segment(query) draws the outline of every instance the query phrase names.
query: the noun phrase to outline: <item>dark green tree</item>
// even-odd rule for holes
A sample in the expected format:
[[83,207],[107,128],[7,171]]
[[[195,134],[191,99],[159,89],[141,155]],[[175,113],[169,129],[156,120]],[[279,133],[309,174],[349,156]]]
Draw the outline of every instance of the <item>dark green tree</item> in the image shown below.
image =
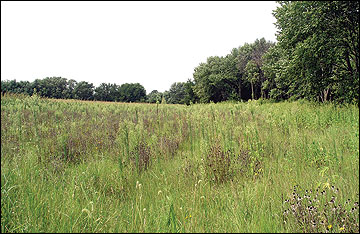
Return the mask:
[[144,87],[141,84],[137,83],[124,83],[126,84],[122,84],[119,89],[119,101],[126,102],[145,102],[146,100],[146,91]]
[[256,64],[254,60],[250,60],[247,64],[245,68],[245,70],[246,76],[245,76],[247,81],[250,82],[251,86],[252,99],[255,99],[254,86],[258,84],[260,80],[260,69],[257,64]]
[[231,98],[232,94],[237,93],[234,83],[236,83],[237,77],[236,75],[237,71],[235,65],[235,61],[228,57],[213,56],[208,58],[206,63],[201,63],[194,71],[193,76],[195,84],[193,89],[195,94],[200,98],[200,102],[211,102],[209,101],[218,102],[228,100]]
[[[268,91],[262,88],[264,83],[267,79],[262,70],[263,62],[263,55],[275,44],[262,38],[251,44],[246,43],[241,47],[232,49],[231,53],[223,57],[214,56],[208,58],[206,63],[202,63],[197,67],[195,69],[193,74],[194,84],[193,92],[199,97],[200,102],[216,102],[230,100],[248,100],[253,93],[253,98],[263,97],[264,98],[268,96]],[[257,73],[249,72],[251,65],[247,66],[250,61],[257,67]],[[250,74],[252,77],[248,78]]]
[[162,93],[160,92],[157,91],[159,90],[154,90],[150,92],[147,96],[147,101],[150,103],[161,103],[162,97]]
[[277,46],[272,46],[268,51],[263,57],[264,61],[262,68],[264,72],[264,76],[268,79],[262,84],[262,89],[269,93],[268,98],[270,98],[278,101],[288,99],[289,82],[280,82],[287,80],[286,77],[282,77],[285,73],[281,71],[285,66],[286,60],[282,58],[284,58],[284,52]]
[[287,96],[295,98],[304,98],[321,101],[326,101],[330,99],[342,102],[358,102],[359,96],[359,4],[358,1],[281,1],[280,6],[273,13],[277,21],[276,24],[278,31],[277,38],[278,42],[277,46],[282,53],[278,64],[276,64],[274,69],[278,70],[276,86],[288,86]]
[[30,95],[32,94],[31,89],[30,82],[28,81],[21,81],[17,82],[15,78],[14,80],[10,80],[1,81],[1,92],[2,94],[7,93],[22,93]]
[[80,81],[82,82],[77,83],[75,87],[74,88],[74,97],[75,99],[86,100],[93,100],[94,98],[94,85],[85,81]]
[[63,93],[63,97],[66,99],[75,99],[74,90],[77,84],[77,81],[73,79],[71,79],[67,81],[67,86],[65,87],[67,87],[65,91]]
[[264,56],[270,48],[274,46],[274,42],[267,41],[263,38],[259,39],[256,39],[255,42],[250,44],[246,43],[241,47],[239,49],[237,60],[237,67],[239,70],[240,80],[245,86],[250,83],[252,99],[256,99],[260,97],[264,98],[268,98],[268,90],[263,88],[266,84],[267,78],[265,75],[263,70]]
[[101,86],[96,87],[95,90],[94,98],[95,100],[106,101],[119,101],[120,99],[120,86],[119,86],[115,84],[105,83],[103,83],[99,85]]
[[37,93],[38,94],[43,97],[60,99],[67,98],[66,93],[67,95],[68,89],[68,82],[66,78],[58,77],[47,77],[43,79],[37,79],[33,82],[28,84],[28,87],[27,92],[31,95],[34,90],[35,88]]
[[174,82],[171,86],[169,92],[169,96],[168,103],[173,104],[184,104],[185,102],[186,91],[185,88],[185,82]]
[[188,79],[188,80],[185,84],[185,94],[184,103],[188,105],[190,105],[192,103],[196,103],[200,100],[194,92],[194,86],[195,86],[194,82],[190,79]]

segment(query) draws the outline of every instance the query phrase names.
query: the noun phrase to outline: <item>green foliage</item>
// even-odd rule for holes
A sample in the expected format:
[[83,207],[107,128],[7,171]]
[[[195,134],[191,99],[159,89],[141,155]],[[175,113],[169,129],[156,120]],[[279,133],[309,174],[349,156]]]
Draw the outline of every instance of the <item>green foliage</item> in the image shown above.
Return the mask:
[[124,83],[126,84],[122,84],[119,89],[120,96],[118,100],[122,102],[145,102],[146,98],[146,91],[144,87],[140,84],[138,83]]
[[197,103],[199,100],[198,96],[194,93],[194,86],[195,86],[194,82],[190,79],[188,79],[188,80],[185,84],[185,92],[184,103],[188,105],[189,105],[193,103]]
[[115,84],[105,83],[100,84],[96,89],[93,84],[85,81],[78,82],[72,79],[68,80],[66,78],[58,77],[47,77],[43,79],[37,79],[33,82],[23,81],[17,82],[16,80],[6,81],[1,81],[1,89],[2,94],[7,93],[25,93],[29,95],[33,95],[34,91],[42,97],[61,99],[75,99],[86,100],[109,101],[134,102],[146,102],[146,92],[143,86],[138,83],[132,84],[127,83],[120,86]]
[[[266,90],[262,89],[262,85],[267,79],[264,75],[262,69],[263,61],[262,57],[274,43],[268,42],[263,38],[255,40],[252,44],[245,43],[242,47],[234,48],[231,53],[223,57],[210,57],[207,59],[207,63],[202,63],[197,67],[196,67],[193,75],[195,84],[193,90],[200,99],[201,102],[217,102],[229,100],[245,100],[268,96]],[[249,72],[250,67],[253,67],[251,72]],[[256,65],[257,71],[253,70]]]
[[276,46],[280,56],[269,62],[274,67],[268,66],[268,72],[276,75],[275,82],[277,91],[272,91],[273,95],[282,97],[285,90],[287,97],[302,98],[306,98],[310,100],[323,101],[334,100],[340,102],[351,102],[354,100],[358,103],[359,93],[359,2],[355,1],[311,1],[307,2],[301,1],[289,2],[279,2],[280,6],[274,11],[274,15],[277,20],[276,25],[279,30],[277,37],[278,42]]
[[[304,199],[296,209],[296,214],[305,216],[305,225],[297,223],[302,218],[289,213],[286,219],[283,213],[298,201],[284,204],[284,199],[291,198],[293,186],[297,184],[303,188],[329,190],[328,185],[333,185],[341,191],[336,195],[335,206],[341,204],[347,213],[337,208],[336,213],[332,213],[332,206],[325,208],[324,204],[331,200],[331,194],[317,206],[320,217],[315,222],[327,221],[326,226],[332,225],[331,232],[358,231],[358,210],[349,213],[358,201],[359,185],[359,108],[355,105],[321,104],[304,100],[293,102],[288,101],[275,103],[261,99],[241,102],[183,105],[154,105],[135,103],[105,103],[41,98],[35,95],[6,94],[1,96],[1,232],[242,232],[301,232],[312,229],[311,216],[306,210],[309,199]],[[349,198],[352,202],[344,207]],[[326,230],[323,225],[318,231]]]
[[260,74],[260,70],[259,68],[253,60],[250,60],[247,64],[245,68],[246,76],[247,81],[250,82],[251,86],[252,94],[252,99],[255,99],[254,92],[254,84],[258,83],[259,82]]
[[359,3],[350,1],[312,1],[308,2],[300,1],[293,2],[289,1],[280,1],[280,6],[273,13],[277,21],[276,25],[278,29],[277,43],[266,42],[264,38],[258,39],[252,44],[245,43],[242,47],[235,48],[226,57],[209,57],[206,63],[201,63],[195,70],[193,76],[195,84],[193,89],[202,103],[232,100],[243,100],[263,98],[269,98],[277,100],[289,99],[293,100],[305,98],[309,100],[325,102],[331,100],[342,103],[359,103]]
[[74,88],[74,97],[75,99],[86,100],[93,100],[94,98],[94,87],[92,83],[89,83],[85,81],[80,81],[82,82],[77,83],[75,87]]
[[207,59],[207,63],[201,63],[194,71],[194,81],[195,83],[194,90],[197,96],[199,96],[201,102],[211,102],[209,101],[217,102],[224,101],[229,99],[232,92],[236,92],[236,90],[233,86],[232,83],[236,82],[236,70],[235,63],[234,59],[227,57],[220,57],[216,56],[214,57],[210,57]]
[[1,80],[1,93],[3,94],[8,92],[17,93],[22,93],[31,95],[32,94],[32,90],[30,84],[31,83],[27,81],[23,81],[17,82],[15,79],[10,81],[5,81]]
[[303,99],[320,102],[334,101],[338,103],[359,103],[359,1],[279,1],[279,7],[272,12],[276,19],[277,35],[277,44],[261,38],[233,49],[225,56],[211,56],[204,62],[195,67],[193,77],[186,82],[176,82],[172,84],[169,90],[162,93],[153,90],[147,97],[144,87],[138,83],[117,85],[103,83],[94,90],[93,85],[83,81],[78,83],[74,80],[58,77],[48,77],[42,80],[37,79],[33,82],[1,81],[1,92],[24,93],[32,96],[34,89],[40,96],[52,98],[71,98],[85,100],[140,102],[180,104],[202,103],[232,101],[246,101],[250,99],[294,100]]
[[157,91],[158,90],[154,90],[150,92],[147,96],[147,101],[150,103],[160,103],[162,98],[162,93]]
[[169,91],[169,96],[168,103],[174,103],[184,104],[185,92],[185,83],[183,82],[176,82],[172,84]]
[[168,217],[167,226],[171,227],[171,233],[177,233],[176,221],[175,214],[173,206],[173,204],[171,204]]
[[99,87],[96,87],[94,91],[95,91],[94,98],[95,100],[104,101],[119,101],[120,99],[120,86],[119,86],[115,84],[106,83],[102,83]]

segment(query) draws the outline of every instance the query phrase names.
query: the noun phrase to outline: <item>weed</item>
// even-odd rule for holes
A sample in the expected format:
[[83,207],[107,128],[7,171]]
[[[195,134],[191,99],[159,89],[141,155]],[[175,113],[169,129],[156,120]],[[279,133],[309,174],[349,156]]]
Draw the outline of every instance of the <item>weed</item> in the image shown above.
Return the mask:
[[160,139],[159,145],[162,153],[162,155],[170,155],[172,159],[173,158],[176,152],[179,147],[179,141],[176,137],[172,137],[162,136]]
[[223,148],[222,147],[218,141],[216,141],[210,148],[205,158],[205,167],[210,178],[217,183],[222,183],[229,180],[230,179],[231,171],[230,172],[231,166],[231,157],[233,156],[231,151],[229,150],[224,152]]
[[133,151],[130,152],[130,159],[132,162],[134,166],[138,171],[139,172],[143,172],[141,171],[147,170],[150,165],[151,161],[151,149],[144,141],[140,141],[136,146]]
[[299,229],[305,232],[338,232],[343,231],[352,233],[355,232],[359,232],[359,208],[358,201],[352,202],[351,199],[347,199],[344,203],[339,203],[339,189],[333,186],[329,189],[321,190],[318,187],[314,192],[312,189],[307,190],[303,193],[298,192],[298,186],[294,186],[293,192],[289,199],[284,200],[286,208],[283,213],[283,219],[284,225],[297,225]]

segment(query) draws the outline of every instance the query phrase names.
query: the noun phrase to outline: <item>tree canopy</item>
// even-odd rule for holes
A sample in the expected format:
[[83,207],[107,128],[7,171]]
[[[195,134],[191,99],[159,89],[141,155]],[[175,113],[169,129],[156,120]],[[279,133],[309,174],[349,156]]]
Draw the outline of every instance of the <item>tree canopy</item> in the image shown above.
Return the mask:
[[305,98],[320,101],[335,100],[341,102],[358,102],[359,94],[359,1],[296,1],[292,2],[286,1],[280,1],[280,6],[273,13],[277,20],[276,25],[279,31],[277,38],[278,42],[272,53],[268,58],[267,68],[268,72],[272,75],[275,82],[275,86],[272,92],[274,98],[285,97],[297,99],[298,98]]
[[277,35],[277,42],[266,41],[264,37],[233,49],[226,56],[211,56],[194,68],[193,77],[185,82],[174,82],[168,91],[160,92],[154,90],[147,95],[144,87],[138,83],[126,83],[121,85],[104,83],[95,88],[93,84],[85,81],[78,82],[60,77],[47,77],[43,79],[37,79],[33,82],[12,80],[8,81],[1,81],[1,92],[26,93],[30,95],[35,91],[42,96],[52,98],[69,98],[89,100],[183,104],[217,102],[232,100],[239,101],[253,99],[294,100],[303,98],[319,102],[333,101],[339,103],[359,103],[359,1],[279,1],[279,7],[272,12],[276,19]]

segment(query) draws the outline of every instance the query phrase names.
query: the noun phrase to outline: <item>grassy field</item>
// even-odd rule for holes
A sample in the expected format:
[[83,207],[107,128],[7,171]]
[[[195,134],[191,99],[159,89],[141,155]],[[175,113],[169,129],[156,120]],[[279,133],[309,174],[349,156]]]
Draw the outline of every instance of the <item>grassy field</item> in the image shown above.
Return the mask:
[[68,100],[52,100],[30,97],[1,95],[1,232],[359,232],[359,107],[351,105],[315,104],[303,101],[275,103],[260,100],[243,103],[234,103],[181,105],[91,102]]

